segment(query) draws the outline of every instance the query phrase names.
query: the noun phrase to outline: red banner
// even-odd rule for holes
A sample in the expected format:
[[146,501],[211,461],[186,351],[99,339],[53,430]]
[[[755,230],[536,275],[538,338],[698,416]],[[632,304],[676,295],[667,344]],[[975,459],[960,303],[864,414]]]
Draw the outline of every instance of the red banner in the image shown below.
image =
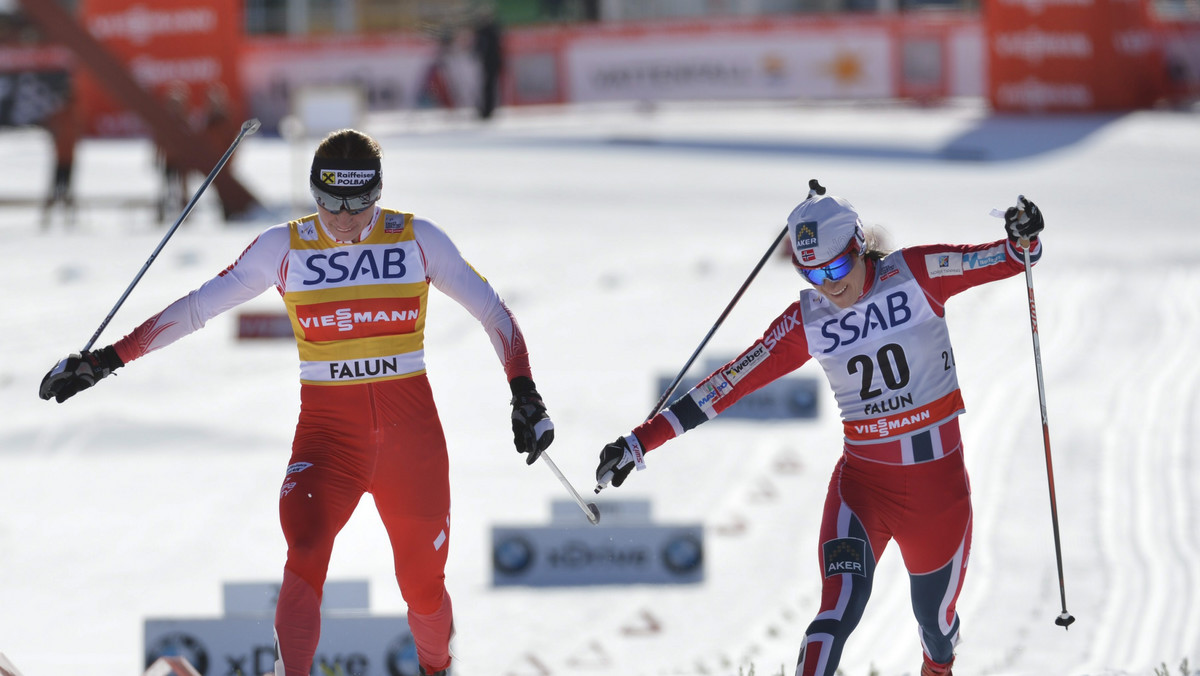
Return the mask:
[[[81,4],[80,18],[92,35],[126,64],[134,78],[142,87],[176,107],[178,113],[198,131],[210,126],[214,115],[221,116],[236,128],[241,118],[240,91],[237,62],[242,32],[240,2],[236,0],[143,0],[131,5],[127,0],[84,0]],[[79,83],[79,92],[89,135],[120,136],[143,134],[146,129],[140,118],[107,95],[100,84],[85,72]]]
[[1151,106],[1163,92],[1160,61],[1147,0],[995,0],[986,4],[986,24],[989,64],[989,97],[994,108],[1003,112],[1125,110]]

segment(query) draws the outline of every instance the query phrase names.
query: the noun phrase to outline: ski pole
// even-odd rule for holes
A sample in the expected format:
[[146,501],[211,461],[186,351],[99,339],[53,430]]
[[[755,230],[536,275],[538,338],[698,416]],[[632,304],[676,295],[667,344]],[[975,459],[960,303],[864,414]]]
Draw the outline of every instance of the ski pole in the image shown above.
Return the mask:
[[[660,412],[681,381],[692,364],[740,299],[759,272],[787,234],[787,227],[785,226],[746,279],[674,379],[668,386],[647,417],[647,422]],[[810,179],[807,200],[817,195],[825,195],[826,189],[815,179]],[[606,484],[598,484],[593,491],[598,494]]]
[[[1057,512],[1046,399],[1040,347],[1030,253],[1031,243],[1029,239],[1021,237],[1018,244],[1022,247],[1028,296],[1031,331],[1038,390],[1051,513],[1062,609],[1061,613],[1055,620],[1055,624],[1066,629],[1076,620],[1067,610],[1061,542]],[[1021,219],[1026,220],[1024,213],[1026,205],[1026,199],[1022,195],[1018,197],[1018,209],[1022,212]]]
[[593,525],[598,525],[600,518],[600,513],[598,507],[595,503],[586,503],[581,496],[570,483],[552,460],[547,451],[543,450],[540,456],[568,491]]
[[[680,371],[664,392],[646,419],[649,420],[659,413],[675,390],[690,367],[711,338],[722,324],[772,254],[778,247],[781,241],[788,234],[786,225],[735,294],[729,303]],[[807,198],[825,194],[826,189],[820,185],[816,179],[810,179],[809,184],[810,190]]]
[[173,225],[168,231],[109,313],[104,319],[82,350],[83,353],[90,349],[134,288],[154,261],[165,245],[188,215],[198,200],[216,176],[220,172],[244,137],[257,131],[261,125],[258,119],[250,119],[243,123],[235,139],[194,194]]

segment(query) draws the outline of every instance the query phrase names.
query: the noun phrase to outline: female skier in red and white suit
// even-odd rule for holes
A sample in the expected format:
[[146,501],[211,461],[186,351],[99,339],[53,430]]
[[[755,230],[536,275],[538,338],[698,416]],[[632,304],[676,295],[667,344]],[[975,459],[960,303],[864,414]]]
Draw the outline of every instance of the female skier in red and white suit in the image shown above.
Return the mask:
[[112,346],[64,358],[43,380],[40,395],[61,402],[123,365],[203,327],[209,319],[275,286],[287,307],[300,356],[301,406],[292,452],[280,493],[280,519],[289,549],[276,611],[277,676],[308,676],[319,640],[321,595],[334,540],[365,492],[371,493],[390,540],[398,584],[408,607],[408,618],[422,674],[444,674],[451,663],[452,608],[443,581],[451,526],[447,448],[425,369],[423,349],[428,291],[431,284],[460,303],[485,327],[512,389],[514,443],[531,464],[553,440],[553,427],[532,380],[525,340],[512,314],[490,284],[464,260],[448,236],[430,221],[376,206],[382,190],[381,150],[373,138],[353,130],[342,130],[325,137],[314,155],[309,182],[318,213],[265,230],[228,269],[145,322]]
[[949,676],[960,623],[955,607],[967,565],[972,525],[971,503],[957,418],[964,410],[944,314],[946,299],[975,286],[1015,275],[1024,270],[1019,238],[1033,238],[1031,258],[1041,256],[1036,236],[1044,224],[1032,202],[1005,214],[1009,239],[976,246],[932,245],[885,253],[865,235],[858,215],[849,203],[833,196],[812,196],[797,207],[787,220],[794,265],[813,286],[775,320],[758,342],[657,415],[602,450],[596,480],[620,486],[633,468],[644,468],[644,453],[718,415],[744,396],[815,358],[824,370],[837,399],[844,425],[844,448],[829,485],[820,532],[818,554],[823,580],[822,607],[808,628],[796,670],[797,676],[833,676],[846,641],[861,617],[870,594],[875,567],[889,541],[896,540],[910,575],[912,602],[920,628],[924,676]]

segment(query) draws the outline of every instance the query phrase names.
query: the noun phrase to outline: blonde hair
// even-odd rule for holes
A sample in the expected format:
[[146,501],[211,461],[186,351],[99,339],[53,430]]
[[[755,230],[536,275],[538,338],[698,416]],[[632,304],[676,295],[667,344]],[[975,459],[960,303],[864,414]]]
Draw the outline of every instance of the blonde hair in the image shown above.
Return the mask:
[[881,260],[895,250],[891,243],[891,239],[890,234],[881,226],[877,225],[873,225],[863,228],[864,236],[864,244],[862,253],[862,257],[875,260]]

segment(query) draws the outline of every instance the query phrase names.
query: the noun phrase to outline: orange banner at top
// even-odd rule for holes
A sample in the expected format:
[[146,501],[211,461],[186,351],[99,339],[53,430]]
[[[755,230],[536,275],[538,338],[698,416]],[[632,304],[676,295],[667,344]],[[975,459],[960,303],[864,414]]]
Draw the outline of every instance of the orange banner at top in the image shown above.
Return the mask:
[[[223,107],[223,116],[239,119],[240,115],[237,59],[242,32],[239,0],[140,0],[135,5],[123,0],[83,0],[80,16],[88,31],[124,63],[134,78],[143,88],[175,106],[178,112],[197,129],[201,128],[215,107]],[[79,94],[89,133],[104,136],[122,136],[145,133],[145,126],[137,115],[125,109],[105,93],[104,88],[91,77],[80,77]]]
[[1148,0],[993,0],[986,5],[986,25],[989,63],[989,97],[994,108],[1003,111],[1072,111],[1125,110],[1150,106],[1162,95],[1164,84]]

